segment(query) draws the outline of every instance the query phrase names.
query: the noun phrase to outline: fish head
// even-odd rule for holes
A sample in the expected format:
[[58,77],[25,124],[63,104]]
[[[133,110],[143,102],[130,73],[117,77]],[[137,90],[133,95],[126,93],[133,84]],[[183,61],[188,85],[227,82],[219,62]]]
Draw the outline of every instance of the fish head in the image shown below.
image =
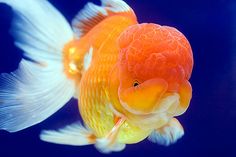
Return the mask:
[[119,79],[118,96],[122,108],[130,114],[144,116],[162,114],[173,116],[179,115],[185,112],[189,105],[192,94],[192,89],[188,80],[190,78],[193,66],[193,59],[191,47],[185,36],[176,29],[172,27],[143,23],[145,24],[139,24],[128,27],[120,36],[118,42],[119,48],[120,48],[118,64],[118,75]]

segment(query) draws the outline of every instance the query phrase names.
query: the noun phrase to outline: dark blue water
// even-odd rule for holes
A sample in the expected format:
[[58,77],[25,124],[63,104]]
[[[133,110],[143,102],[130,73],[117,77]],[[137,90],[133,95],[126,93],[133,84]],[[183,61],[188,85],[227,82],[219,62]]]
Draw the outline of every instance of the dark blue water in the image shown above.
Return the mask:
[[[171,0],[163,0],[149,1],[139,0],[135,1],[131,0],[126,1],[135,11],[140,22],[151,22],[175,27],[185,34],[192,46],[195,62],[192,76],[190,81],[193,87],[193,97],[189,108],[187,112],[179,118],[185,129],[185,136],[175,144],[169,147],[165,147],[151,143],[147,141],[132,145],[128,145],[124,151],[110,154],[110,156],[132,156],[181,157],[209,157],[213,156],[228,157],[236,157],[235,149],[236,143],[236,41],[236,1],[218,0],[177,1]],[[12,134],[8,133],[4,131],[0,131],[0,157],[28,157],[39,156],[43,157],[47,156],[64,157],[103,156],[92,146],[76,147],[51,144],[40,141],[38,135],[42,129],[54,128],[63,124],[72,122],[78,118],[77,104],[75,100],[72,100],[61,109],[61,110],[45,121],[37,125],[22,131]],[[14,46],[12,37],[8,33],[12,16],[11,9],[5,5],[0,4],[0,72],[9,72],[16,69],[23,53]],[[81,0],[67,1],[69,0],[50,0],[63,14],[70,21],[86,2]],[[96,0],[95,3],[100,3]]]

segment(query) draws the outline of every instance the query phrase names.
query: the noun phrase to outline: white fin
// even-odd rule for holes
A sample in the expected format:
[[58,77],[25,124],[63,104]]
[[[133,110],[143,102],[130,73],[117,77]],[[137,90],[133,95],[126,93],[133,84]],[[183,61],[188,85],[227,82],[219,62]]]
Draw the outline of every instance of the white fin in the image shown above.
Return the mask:
[[102,138],[98,138],[96,141],[95,146],[100,152],[105,153],[109,153],[114,151],[118,152],[116,151],[121,151],[125,148],[125,144],[122,143],[118,143],[116,142],[117,138],[120,128],[123,124],[124,123],[126,118],[122,117],[120,117],[120,118],[116,123],[115,125],[111,130],[106,136],[107,137]]
[[130,5],[126,4],[123,0],[101,0],[103,6],[108,8],[110,12],[111,11],[116,13],[121,12],[128,12],[132,10],[129,6]]
[[75,17],[72,21],[72,23],[73,29],[77,38],[79,38],[85,34],[90,30],[97,24],[104,19],[107,15],[107,14],[106,10],[102,7],[96,5],[90,2],[85,5],[85,6]]
[[15,39],[15,44],[24,51],[24,56],[25,56],[33,60],[34,62],[23,59],[20,63],[19,68],[14,72],[7,74],[5,73],[0,75],[0,129],[3,129],[12,132],[18,131],[38,123],[44,120],[54,113],[69,101],[75,92],[74,82],[68,80],[63,71],[62,56],[62,49],[66,43],[73,39],[73,33],[69,25],[61,14],[46,0],[24,0],[24,2],[17,0],[0,0],[0,1],[5,3],[12,7],[15,14],[12,23],[11,33]]
[[113,152],[118,152],[124,150],[126,145],[122,143],[115,143],[111,145],[108,144],[110,144],[110,140],[106,138],[99,138],[101,139],[97,139],[95,145],[95,147],[99,152],[107,154]]
[[58,144],[70,145],[77,146],[81,146],[86,145],[95,144],[95,147],[102,153],[109,153],[115,151],[120,151],[124,149],[125,148],[125,144],[113,143],[115,144],[109,145],[111,141],[108,140],[110,139],[105,138],[101,138],[97,139],[95,135],[93,134],[91,130],[86,127],[84,127],[81,123],[77,122],[77,123],[72,124],[56,131],[57,130],[46,130],[42,131],[40,135],[40,139],[47,142]]
[[44,0],[24,0],[24,4],[18,0],[0,0],[0,1],[5,3],[12,7],[15,14],[12,23],[11,32],[15,39],[15,42],[18,47],[25,51],[24,55],[38,62],[44,62],[49,60],[61,61],[62,57],[62,50],[65,44],[66,43],[73,39],[73,33],[70,26],[66,20],[48,1]]
[[150,134],[148,138],[151,142],[161,144],[159,145],[169,146],[169,145],[174,143],[184,135],[184,131],[183,128],[179,122],[176,118],[172,118],[169,123],[165,126],[159,129],[155,130]]
[[88,52],[87,53],[84,57],[84,64],[83,65],[84,69],[82,70],[87,71],[88,70],[90,66],[92,61],[93,51],[93,47],[90,47]]
[[111,14],[123,12],[130,12],[135,16],[132,9],[123,1],[121,0],[101,0],[102,2],[102,6],[99,6],[90,2],[86,4],[84,8],[76,15],[72,22],[73,29],[77,37],[79,38],[91,30],[92,28],[103,20]]
[[78,146],[86,145],[95,143],[94,142],[94,141],[89,138],[92,134],[93,135],[91,131],[83,126],[79,123],[75,123],[58,130],[59,131],[48,130],[42,131],[40,135],[40,139],[44,141],[52,143],[69,145]]

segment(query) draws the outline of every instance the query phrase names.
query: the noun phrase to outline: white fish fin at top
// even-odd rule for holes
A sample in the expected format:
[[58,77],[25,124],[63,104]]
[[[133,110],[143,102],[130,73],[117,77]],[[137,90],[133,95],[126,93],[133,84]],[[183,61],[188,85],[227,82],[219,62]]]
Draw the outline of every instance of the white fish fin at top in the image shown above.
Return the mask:
[[110,11],[115,13],[124,12],[128,12],[132,11],[131,7],[126,3],[122,0],[101,0],[103,8],[104,7],[105,7]]
[[124,12],[131,13],[136,19],[136,17],[133,11],[124,1],[120,0],[101,0],[102,4],[102,6],[99,6],[90,2],[86,4],[82,10],[80,11],[79,12],[72,21],[72,23],[73,29],[77,38],[79,38],[86,34],[88,32],[96,25],[106,18],[117,13],[121,13]]
[[178,140],[184,135],[184,131],[182,126],[176,118],[172,118],[169,123],[165,126],[159,129],[155,130],[150,134],[148,138],[151,142],[161,144],[159,145],[169,146],[169,145],[174,143]]
[[79,146],[93,144],[95,141],[96,140],[90,137],[95,137],[91,131],[87,128],[82,125],[82,124],[78,122],[76,123],[75,123],[58,130],[59,131],[53,130],[45,130],[41,132],[40,137],[41,140],[52,143],[68,145]]
[[15,44],[24,51],[23,55],[33,60],[34,62],[27,60],[23,58],[17,70],[11,73],[6,73],[0,74],[0,129],[6,130],[10,132],[15,132],[26,128],[36,124],[44,120],[61,108],[64,105],[68,102],[75,92],[74,82],[68,80],[64,72],[62,61],[62,51],[65,44],[73,39],[73,32],[63,16],[46,0],[24,0],[24,2],[17,0],[0,0],[0,1],[12,7],[15,14],[12,21],[11,32],[15,40]]

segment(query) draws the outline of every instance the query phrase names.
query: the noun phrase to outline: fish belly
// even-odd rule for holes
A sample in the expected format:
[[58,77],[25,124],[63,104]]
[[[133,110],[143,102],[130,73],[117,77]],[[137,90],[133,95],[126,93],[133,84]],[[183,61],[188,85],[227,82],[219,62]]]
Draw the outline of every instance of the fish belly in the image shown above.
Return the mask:
[[[98,138],[102,138],[104,137],[111,131],[115,124],[114,123],[114,114],[110,108],[110,106],[109,108],[110,103],[106,95],[105,91],[107,87],[107,77],[101,76],[93,77],[89,77],[89,75],[84,75],[83,80],[87,80],[81,82],[81,89],[83,89],[80,93],[79,105],[80,113],[84,121],[85,125],[87,125],[94,133]],[[136,143],[142,140],[147,137],[150,133],[151,131],[140,128],[137,126],[135,126],[128,122],[125,122],[121,127],[119,131],[118,138],[118,142],[123,143]],[[95,73],[99,73],[99,74],[103,73],[101,69],[106,69],[105,65],[100,65],[100,68],[97,69],[92,72]]]

